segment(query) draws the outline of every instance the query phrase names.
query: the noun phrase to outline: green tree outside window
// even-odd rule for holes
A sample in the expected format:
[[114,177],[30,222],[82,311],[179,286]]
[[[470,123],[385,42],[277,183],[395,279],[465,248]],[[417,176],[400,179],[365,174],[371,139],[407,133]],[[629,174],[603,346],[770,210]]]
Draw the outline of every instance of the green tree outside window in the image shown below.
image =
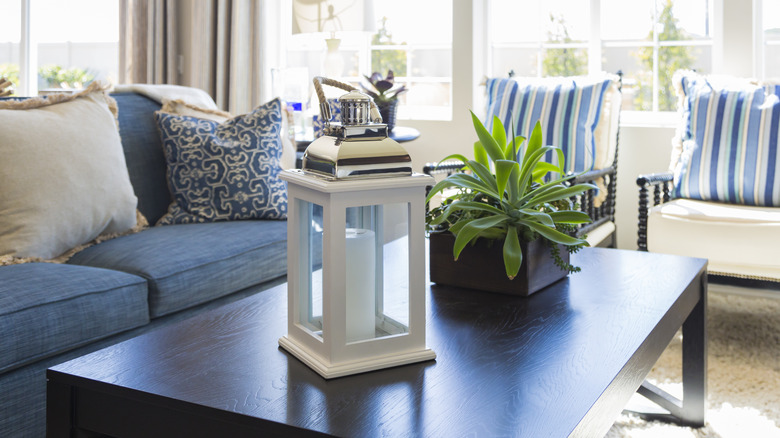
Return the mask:
[[[675,111],[677,103],[677,98],[672,82],[672,75],[679,69],[691,69],[695,60],[692,46],[687,46],[658,47],[658,70],[659,80],[658,107],[659,111]],[[634,54],[646,70],[637,76],[638,88],[634,102],[637,110],[646,111],[652,111],[652,91],[653,47],[642,47]],[[678,20],[674,17],[672,8],[673,4],[672,0],[666,0],[658,20],[659,25],[662,29],[658,36],[659,41],[678,41],[691,39],[687,32],[678,26]],[[654,40],[652,30],[648,37],[650,41]]]
[[[372,72],[385,72],[391,70],[399,76],[407,76],[407,64],[406,51],[402,50],[372,50],[371,55],[371,64]],[[372,37],[372,45],[387,45],[406,44],[404,43],[397,43],[393,41],[392,33],[388,30],[387,25],[388,18],[383,16],[381,28]]]
[[[588,65],[587,52],[585,49],[572,48],[555,48],[553,49],[546,49],[542,63],[542,72],[543,76],[573,76],[586,74]],[[568,25],[562,15],[555,15],[551,13],[549,17],[552,25],[550,30],[548,30],[548,38],[547,42],[554,43],[572,43],[577,42],[572,39],[569,34]]]

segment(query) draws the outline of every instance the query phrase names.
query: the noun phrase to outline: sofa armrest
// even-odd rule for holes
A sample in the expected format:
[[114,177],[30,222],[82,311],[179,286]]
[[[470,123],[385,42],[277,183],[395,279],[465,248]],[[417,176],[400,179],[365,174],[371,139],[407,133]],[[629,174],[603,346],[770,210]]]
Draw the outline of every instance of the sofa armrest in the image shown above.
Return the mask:
[[637,242],[639,251],[647,251],[647,225],[649,206],[649,197],[648,192],[650,187],[653,187],[653,206],[661,204],[669,201],[673,180],[673,174],[670,172],[657,173],[641,175],[637,178],[636,182],[639,187],[638,231],[638,238]]

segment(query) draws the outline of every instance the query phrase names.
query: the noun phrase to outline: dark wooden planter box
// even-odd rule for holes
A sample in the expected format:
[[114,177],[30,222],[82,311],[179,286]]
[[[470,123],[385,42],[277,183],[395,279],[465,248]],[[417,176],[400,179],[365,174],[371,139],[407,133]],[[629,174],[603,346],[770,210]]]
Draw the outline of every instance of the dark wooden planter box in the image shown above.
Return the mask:
[[[490,241],[479,238],[475,245],[466,247],[461,253],[458,261],[454,261],[453,250],[455,236],[448,232],[430,234],[430,279],[433,283],[513,295],[527,296],[567,276],[567,272],[555,265],[549,249],[541,239],[527,243],[522,243],[523,261],[518,275],[512,280],[507,277],[503,261],[503,241]],[[561,256],[567,263],[570,255],[564,246],[559,245]]]

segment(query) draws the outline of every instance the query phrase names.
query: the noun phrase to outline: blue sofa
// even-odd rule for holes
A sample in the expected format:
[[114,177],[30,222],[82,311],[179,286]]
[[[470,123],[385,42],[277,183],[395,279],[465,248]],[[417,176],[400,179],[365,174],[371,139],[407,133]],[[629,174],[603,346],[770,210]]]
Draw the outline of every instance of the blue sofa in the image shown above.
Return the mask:
[[[284,280],[286,272],[286,221],[255,220],[200,224],[159,226],[104,242],[80,251],[65,264],[31,263],[0,267],[0,422],[0,437],[39,437],[45,435],[46,369],[51,366],[247,295],[261,291]],[[131,182],[138,200],[138,208],[152,225],[166,212],[171,200],[165,174],[165,161],[159,133],[153,114],[161,104],[137,93],[118,93],[113,95],[119,106],[119,128]]]

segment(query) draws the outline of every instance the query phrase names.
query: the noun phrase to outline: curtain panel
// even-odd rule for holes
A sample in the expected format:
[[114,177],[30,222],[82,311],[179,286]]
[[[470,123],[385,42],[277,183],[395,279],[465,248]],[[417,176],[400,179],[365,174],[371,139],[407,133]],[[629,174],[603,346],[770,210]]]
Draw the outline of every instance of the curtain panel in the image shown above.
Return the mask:
[[247,113],[261,102],[261,0],[120,0],[120,83],[145,83],[185,85],[203,89],[213,97],[219,108],[235,114]]
[[119,69],[119,83],[175,84],[177,79],[176,62],[177,52],[176,23],[177,9],[175,0],[120,0],[119,5],[120,36],[119,47],[120,64]]

